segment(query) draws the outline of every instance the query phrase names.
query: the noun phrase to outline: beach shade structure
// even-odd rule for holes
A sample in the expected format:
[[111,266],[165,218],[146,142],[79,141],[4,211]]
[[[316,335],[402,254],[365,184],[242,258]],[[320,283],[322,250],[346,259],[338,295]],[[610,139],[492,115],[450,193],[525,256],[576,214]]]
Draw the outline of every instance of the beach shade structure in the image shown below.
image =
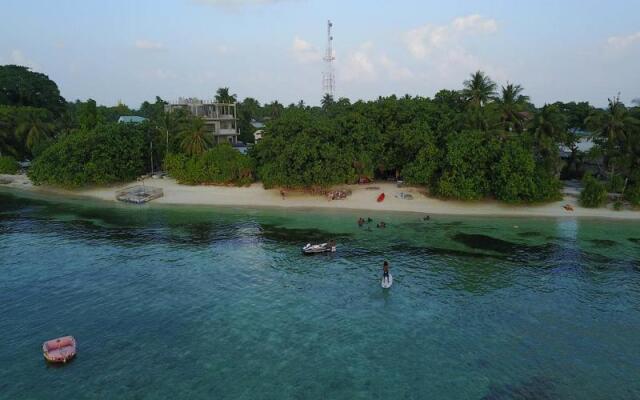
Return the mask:
[[54,363],[65,363],[75,357],[77,349],[76,344],[76,339],[72,336],[65,336],[44,342],[42,347],[44,358],[48,361]]
[[120,201],[125,202],[136,204],[142,204],[161,197],[163,196],[163,191],[161,188],[157,188],[149,186],[141,185],[135,185],[137,186],[128,187],[124,189],[120,190],[116,192],[116,199]]

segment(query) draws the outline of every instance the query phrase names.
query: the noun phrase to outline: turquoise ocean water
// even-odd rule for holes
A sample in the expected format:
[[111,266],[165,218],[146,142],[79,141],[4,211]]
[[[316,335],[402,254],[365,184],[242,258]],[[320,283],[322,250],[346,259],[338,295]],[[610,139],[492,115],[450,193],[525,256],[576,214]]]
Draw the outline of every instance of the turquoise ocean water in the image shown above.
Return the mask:
[[[638,223],[601,220],[444,217],[423,221],[421,215],[326,211],[106,205],[78,200],[52,201],[0,192],[0,399],[636,399],[640,398],[640,227]],[[48,366],[42,358],[41,343],[49,338],[72,334],[79,340],[79,357],[64,367]],[[338,241],[338,253],[305,258],[299,250],[306,243],[332,239]],[[381,264],[389,259],[395,285],[386,291],[380,288]],[[359,216],[374,218],[371,230],[356,225]],[[374,228],[379,220],[388,222],[385,230]]]

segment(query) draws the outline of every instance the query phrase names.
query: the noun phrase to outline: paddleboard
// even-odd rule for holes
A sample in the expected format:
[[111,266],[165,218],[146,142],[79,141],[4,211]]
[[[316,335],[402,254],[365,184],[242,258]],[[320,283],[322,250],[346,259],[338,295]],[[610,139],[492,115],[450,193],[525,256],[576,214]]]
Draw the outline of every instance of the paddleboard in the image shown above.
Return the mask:
[[387,289],[391,287],[393,283],[393,278],[391,274],[389,274],[389,276],[388,280],[383,277],[381,283],[381,287]]

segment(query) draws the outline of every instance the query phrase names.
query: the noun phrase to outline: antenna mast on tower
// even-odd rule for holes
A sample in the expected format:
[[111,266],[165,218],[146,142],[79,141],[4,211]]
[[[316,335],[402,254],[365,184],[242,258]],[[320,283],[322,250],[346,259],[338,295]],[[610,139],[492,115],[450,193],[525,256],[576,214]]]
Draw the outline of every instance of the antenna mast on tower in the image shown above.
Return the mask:
[[328,94],[333,97],[335,89],[335,76],[333,66],[333,62],[335,59],[333,52],[332,45],[333,37],[331,33],[332,27],[333,25],[330,19],[327,23],[327,46],[326,53],[324,58],[325,64],[326,62],[325,72],[323,72],[323,90],[325,94]]

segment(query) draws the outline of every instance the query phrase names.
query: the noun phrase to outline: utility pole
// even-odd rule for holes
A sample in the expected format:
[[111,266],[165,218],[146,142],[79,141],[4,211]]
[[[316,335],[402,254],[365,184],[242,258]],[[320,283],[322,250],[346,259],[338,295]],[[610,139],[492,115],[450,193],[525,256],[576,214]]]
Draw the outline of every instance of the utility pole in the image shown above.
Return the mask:
[[334,71],[333,62],[335,58],[333,54],[333,48],[332,44],[333,40],[333,37],[331,33],[333,24],[330,20],[327,23],[327,46],[326,53],[324,58],[325,64],[325,70],[323,73],[323,89],[324,93],[329,95],[332,97],[334,96],[335,88],[335,75]]

